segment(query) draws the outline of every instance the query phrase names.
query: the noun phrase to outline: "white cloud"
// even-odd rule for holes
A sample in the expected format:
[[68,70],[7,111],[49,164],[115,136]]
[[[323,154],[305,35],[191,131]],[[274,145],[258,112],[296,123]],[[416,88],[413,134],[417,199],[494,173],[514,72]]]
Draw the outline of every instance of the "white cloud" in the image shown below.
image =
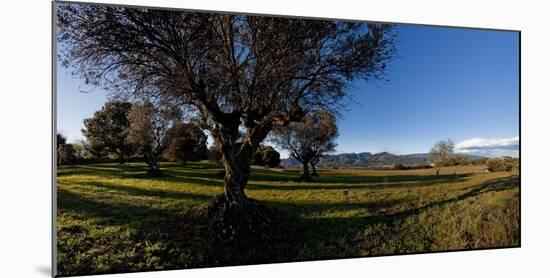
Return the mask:
[[476,138],[465,140],[455,145],[456,149],[470,149],[475,148],[498,147],[505,147],[510,146],[519,145],[519,136],[515,136],[517,137],[510,138],[490,139]]
[[519,136],[509,138],[498,138],[490,139],[478,138],[474,138],[462,141],[456,144],[455,147],[456,152],[466,153],[471,154],[485,156],[489,157],[510,156],[516,157],[519,156]]

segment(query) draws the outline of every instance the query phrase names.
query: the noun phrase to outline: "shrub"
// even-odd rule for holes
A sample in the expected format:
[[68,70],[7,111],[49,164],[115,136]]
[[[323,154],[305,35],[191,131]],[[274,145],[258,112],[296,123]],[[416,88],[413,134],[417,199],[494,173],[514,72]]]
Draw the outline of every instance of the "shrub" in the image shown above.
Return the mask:
[[394,166],[393,169],[394,170],[404,170],[405,168],[406,167],[402,164],[398,164]]
[[269,146],[260,146],[258,148],[253,156],[253,160],[252,164],[262,166],[275,167],[279,166],[280,162],[281,162],[280,157],[280,155],[273,147]]
[[503,171],[507,171],[518,170],[519,168],[519,161],[517,158],[505,157],[500,157],[502,158],[498,158],[488,159],[486,163],[487,170],[491,171],[492,172]]
[[208,153],[207,144],[207,136],[199,126],[193,123],[177,123],[169,129],[166,133],[164,145],[165,147],[163,157],[170,161],[176,161],[184,164],[188,161],[198,161],[207,158]]
[[[429,169],[434,167],[430,165],[420,165],[406,166],[402,164],[398,164],[394,166],[393,165],[392,170],[408,170],[425,169]],[[370,169],[374,169],[385,170],[388,168],[382,167],[370,167]]]

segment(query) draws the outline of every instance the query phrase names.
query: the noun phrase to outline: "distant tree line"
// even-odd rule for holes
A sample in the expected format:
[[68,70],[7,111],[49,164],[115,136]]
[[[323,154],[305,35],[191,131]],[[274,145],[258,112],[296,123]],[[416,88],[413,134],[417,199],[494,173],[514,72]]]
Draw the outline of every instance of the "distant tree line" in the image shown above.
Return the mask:
[[[107,102],[89,118],[85,119],[82,133],[87,140],[68,144],[66,137],[62,133],[57,133],[57,164],[64,165],[92,162],[112,162],[116,161],[121,164],[130,161],[143,161],[147,163],[150,176],[156,176],[160,174],[159,160],[178,162],[184,165],[189,161],[209,160],[222,161],[222,153],[217,145],[213,145],[208,149],[207,144],[208,137],[197,121],[191,120],[184,123],[181,110],[162,103],[154,103],[148,100],[144,100],[133,103],[123,101],[113,100]],[[271,167],[277,167],[280,163],[280,155],[273,147],[261,145],[254,154],[253,164]]]
[[492,171],[490,172],[503,171],[508,171],[519,170],[520,165],[519,160],[518,158],[513,158],[509,156],[503,156],[505,157],[488,159],[486,162],[487,170]]
[[487,169],[492,172],[495,171],[510,171],[519,169],[519,159],[506,156],[498,158],[483,158],[472,159],[465,155],[454,152],[454,144],[450,139],[438,141],[431,149],[429,155],[429,159],[434,167],[464,166],[469,165],[485,165]]

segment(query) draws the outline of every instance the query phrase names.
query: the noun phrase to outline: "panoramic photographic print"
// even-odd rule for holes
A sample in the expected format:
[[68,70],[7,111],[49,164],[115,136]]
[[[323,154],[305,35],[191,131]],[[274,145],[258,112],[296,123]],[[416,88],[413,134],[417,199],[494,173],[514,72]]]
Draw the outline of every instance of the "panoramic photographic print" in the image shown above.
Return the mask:
[[513,31],[323,19],[79,3],[53,2],[53,40],[55,132],[53,275],[60,276],[197,268],[514,247],[520,247],[520,32]]

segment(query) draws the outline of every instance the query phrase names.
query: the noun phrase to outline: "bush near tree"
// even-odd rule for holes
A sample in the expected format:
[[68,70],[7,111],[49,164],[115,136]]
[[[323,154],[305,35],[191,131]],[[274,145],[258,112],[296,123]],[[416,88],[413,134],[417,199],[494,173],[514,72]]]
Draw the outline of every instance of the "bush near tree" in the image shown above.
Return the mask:
[[206,159],[208,156],[207,141],[207,136],[199,126],[193,123],[177,123],[167,131],[166,139],[164,144],[165,148],[163,156],[170,161],[176,161],[185,165],[187,161],[196,161]]
[[510,157],[500,157],[502,158],[498,158],[488,159],[486,163],[487,170],[492,171],[490,172],[507,171],[518,170],[519,168],[519,159]]
[[253,156],[253,160],[252,164],[254,165],[265,166],[271,167],[271,168],[279,166],[281,162],[280,158],[280,154],[271,146],[263,146],[263,145],[259,147],[258,148]]

